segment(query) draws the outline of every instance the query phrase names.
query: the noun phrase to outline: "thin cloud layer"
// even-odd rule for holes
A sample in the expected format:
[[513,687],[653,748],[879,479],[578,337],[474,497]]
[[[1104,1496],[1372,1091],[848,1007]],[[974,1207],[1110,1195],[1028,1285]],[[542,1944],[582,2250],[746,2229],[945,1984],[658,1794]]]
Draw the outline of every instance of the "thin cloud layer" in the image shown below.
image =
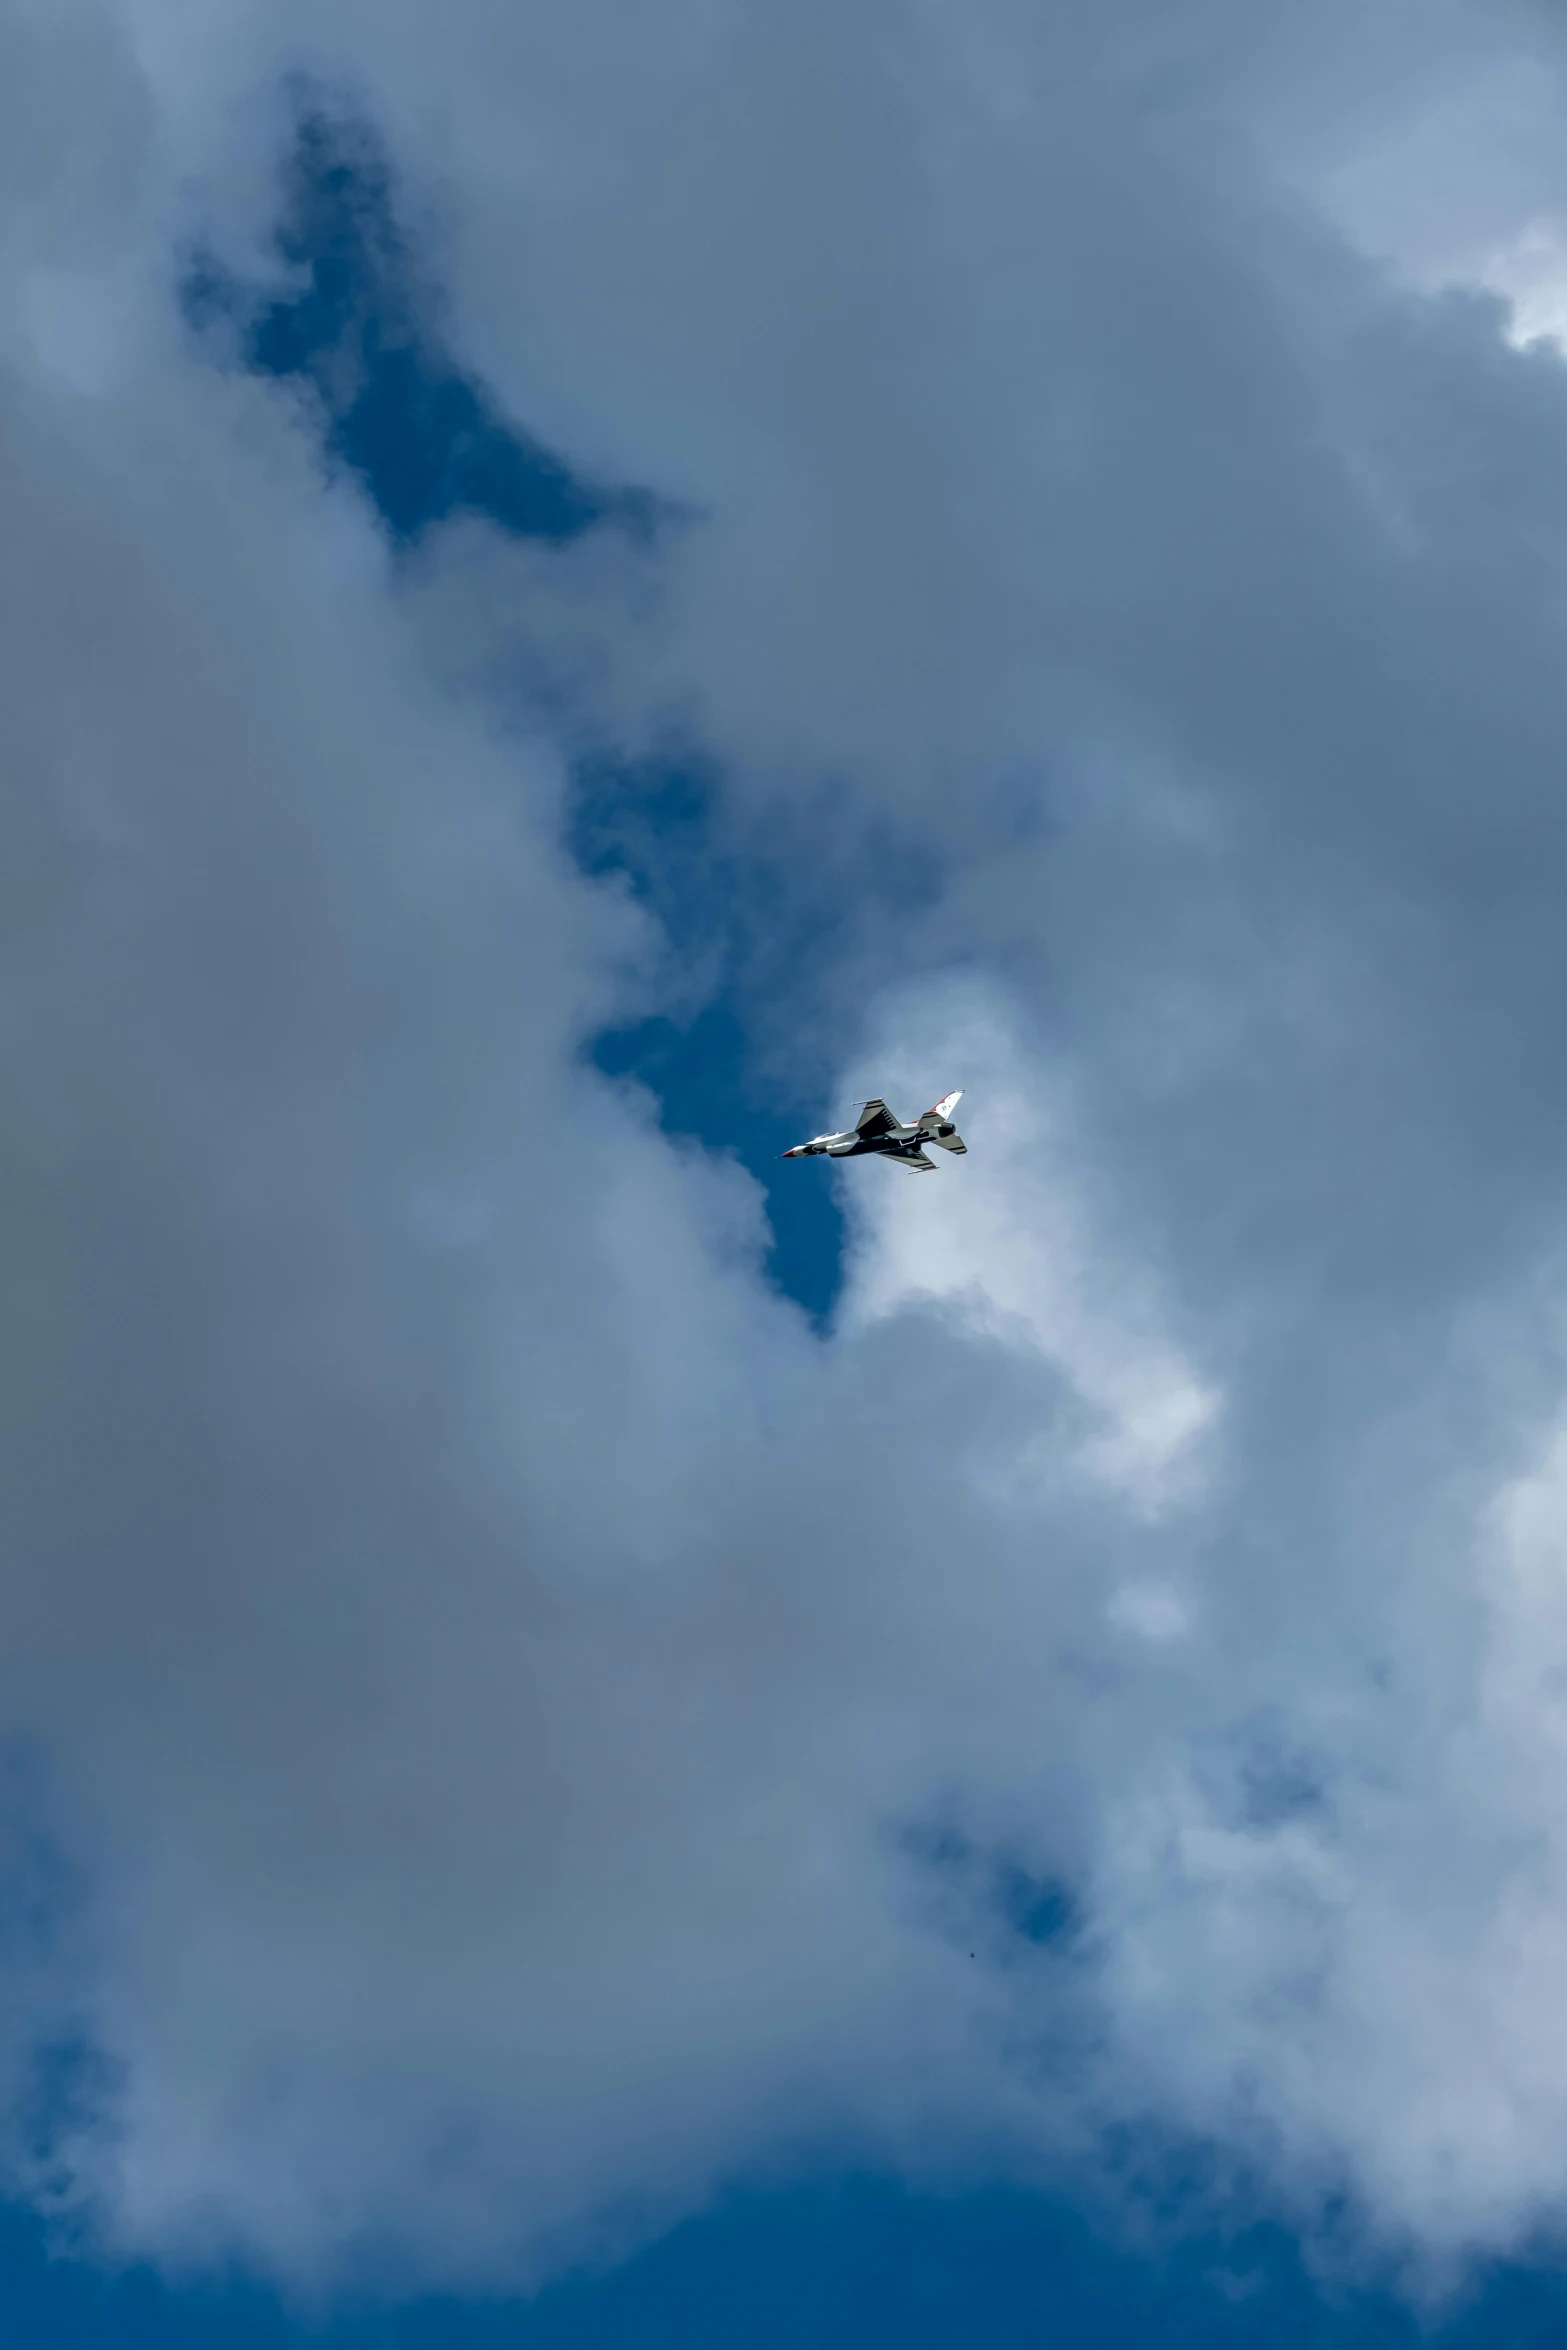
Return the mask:
[[[14,2077],[46,2041],[102,2060],[48,2154],[119,2238],[170,2255],[235,2243],[311,2275],[387,2238],[422,2272],[512,2276],[658,2224],[737,2171],[818,2148],[921,2166],[1088,2164],[1105,2123],[1148,2123],[1224,2147],[1298,2215],[1346,2188],[1381,2239],[1449,2258],[1555,2220],[1567,2134],[1559,1740],[1564,1062],[1561,578],[1567,372],[1509,344],[1496,300],[1420,292],[1421,253],[1372,224],[1415,140],[1485,70],[1554,106],[1553,30],[1526,10],[1323,11],[1304,77],[1295,11],[1141,9],[514,8],[10,6],[0,13],[6,107],[0,574],[7,830],[0,870],[11,1290],[4,1372],[5,1719],[73,1869],[52,1970],[18,1949]],[[824,1099],[863,1081],[909,1105],[961,1083],[972,1158],[916,1185],[874,1165],[827,1172],[852,1202],[848,1291],[825,1340],[766,1282],[759,1194],[739,1167],[663,1137],[647,1096],[595,1074],[586,1049],[684,950],[565,853],[569,761],[586,740],[635,755],[673,735],[705,747],[721,837],[853,939],[768,1011],[736,980],[760,1055],[808,1051]],[[460,362],[583,478],[644,485],[688,519],[660,545],[516,549],[466,526],[410,573],[296,400],[215,365],[179,312],[191,252],[266,273],[297,74],[384,137]],[[1483,108],[1431,234],[1449,275],[1529,226],[1550,190],[1498,191]],[[1015,1885],[1050,1889],[1050,1931],[1020,1926]]]

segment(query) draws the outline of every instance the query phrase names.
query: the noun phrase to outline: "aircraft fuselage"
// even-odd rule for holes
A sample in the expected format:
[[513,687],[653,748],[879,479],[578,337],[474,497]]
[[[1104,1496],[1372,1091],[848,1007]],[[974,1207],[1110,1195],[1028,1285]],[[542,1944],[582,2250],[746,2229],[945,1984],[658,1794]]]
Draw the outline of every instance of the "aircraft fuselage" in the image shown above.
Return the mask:
[[907,1155],[927,1141],[948,1139],[957,1130],[950,1120],[936,1128],[902,1127],[870,1137],[853,1130],[816,1138],[787,1152],[784,1156],[825,1154],[839,1157],[866,1155]]
[[924,1146],[931,1143],[954,1155],[964,1155],[966,1147],[949,1114],[962,1096],[954,1091],[910,1125],[895,1118],[883,1101],[874,1098],[863,1105],[856,1127],[814,1138],[785,1152],[784,1156],[828,1155],[838,1158],[865,1155],[883,1156],[917,1171],[932,1171],[933,1163],[925,1154]]

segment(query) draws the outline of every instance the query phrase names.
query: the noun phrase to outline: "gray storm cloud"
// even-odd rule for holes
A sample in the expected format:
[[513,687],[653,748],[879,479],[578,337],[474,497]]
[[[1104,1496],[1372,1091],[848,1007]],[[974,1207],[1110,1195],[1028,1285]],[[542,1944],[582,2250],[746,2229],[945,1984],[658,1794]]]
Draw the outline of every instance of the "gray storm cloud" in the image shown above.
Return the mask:
[[[513,2275],[687,2208],[721,2178],[808,2146],[940,2167],[1073,2161],[1111,2117],[1218,2140],[1298,2212],[1345,2185],[1386,2239],[1457,2255],[1553,2216],[1567,2143],[1567,1820],[1556,1786],[1565,1649],[1563,576],[1567,372],[1553,348],[1515,349],[1490,255],[1552,249],[1550,142],[1513,133],[1558,118],[1555,31],[1527,8],[1359,11],[1246,9],[603,6],[561,12],[460,1],[6,6],[0,546],[7,1282],[0,1712],[72,1871],[53,1956],[18,1963],[12,2074],[39,2038],[86,2036],[105,2064],[68,2155],[118,2238],[168,2254],[235,2242],[306,2273],[385,2233],[436,2274]],[[641,747],[678,722],[723,776],[716,825],[808,890],[824,783],[860,901],[801,1032],[825,1098],[874,1066],[890,1089],[964,1085],[971,1158],[922,1190],[857,1167],[846,1303],[825,1340],[766,1285],[757,1191],[585,1064],[584,1041],[663,985],[655,925],[560,847],[575,730]],[[406,575],[277,390],[221,374],[181,327],[174,287],[194,244],[262,257],[297,73],[379,126],[446,296],[455,346],[530,427],[606,478],[647,482],[696,518],[660,550],[518,552],[467,525]],[[1017,1940],[956,1851],[1068,1888],[1073,1932],[1047,1948]],[[514,636],[518,673],[559,670],[548,719],[495,687]],[[879,861],[933,877],[914,927]],[[1422,198],[1431,122],[1453,168]]]

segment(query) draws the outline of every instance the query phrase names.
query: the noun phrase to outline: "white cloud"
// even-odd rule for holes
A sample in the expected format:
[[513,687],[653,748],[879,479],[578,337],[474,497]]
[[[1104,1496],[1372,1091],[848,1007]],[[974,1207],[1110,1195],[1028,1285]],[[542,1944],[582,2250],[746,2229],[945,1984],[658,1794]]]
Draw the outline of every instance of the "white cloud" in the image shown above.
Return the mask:
[[[877,1046],[865,1056],[862,1082],[899,1090],[899,1115],[916,1116],[923,1091],[947,1091],[946,1072],[963,1076],[971,1094],[976,1151],[959,1178],[940,1185],[906,1180],[883,1168],[869,1187],[855,1166],[851,1213],[861,1236],[843,1314],[854,1329],[914,1307],[942,1305],[941,1329],[965,1331],[1028,1350],[1058,1371],[1087,1412],[1078,1465],[1112,1484],[1136,1510],[1155,1513],[1195,1478],[1194,1448],[1217,1414],[1217,1398],[1161,1327],[1157,1300],[1122,1248],[1099,1232],[1074,1145],[1069,1081],[1018,1038],[1004,1004],[973,983],[897,997],[877,1023]],[[1056,1432],[1031,1439],[1013,1467],[1022,1480],[1057,1477],[1071,1464],[1072,1452]]]
[[[1544,165],[1507,177],[1496,120],[1558,121],[1554,54],[1528,11],[1318,11],[1312,74],[1295,79],[1297,10],[831,8],[390,6],[10,6],[0,9],[3,211],[0,1025],[11,1147],[0,1708],[39,1745],[90,1890],[55,1987],[124,2069],[114,2136],[81,2154],[123,2236],[162,2252],[234,2238],[308,2271],[380,2230],[437,2272],[509,2274],[684,2207],[734,2167],[824,2139],[913,2162],[953,2145],[1032,2160],[1108,2113],[1219,2133],[1265,2163],[1284,2199],[1347,2179],[1378,2228],[1445,2252],[1508,2239],[1554,2207],[1567,2108],[1554,1999],[1565,1907],[1557,1810],[1563,1105],[1560,562],[1567,400],[1556,365],[1508,349],[1491,316],[1394,286],[1300,192],[1400,258],[1494,252],[1552,210]],[[694,726],[723,771],[723,835],[854,916],[854,943],[824,960],[803,1042],[785,1002],[765,1043],[911,1105],[960,1083],[972,1156],[918,1182],[856,1166],[848,1297],[824,1342],[762,1280],[757,1194],[582,1066],[582,1040],[637,1001],[649,926],[559,849],[563,747],[459,682],[475,597],[493,648],[523,615],[609,730]],[[273,393],[214,373],[179,328],[171,289],[190,237],[262,253],[289,70],[308,65],[382,126],[459,342],[523,420],[588,465],[688,500],[699,518],[630,579],[603,547],[548,563],[481,546],[409,583]],[[1077,1955],[972,1965],[907,1833],[935,1817],[1078,1897]],[[1039,2091],[1063,2008],[1100,2057]],[[1434,122],[1454,170],[1406,230]]]

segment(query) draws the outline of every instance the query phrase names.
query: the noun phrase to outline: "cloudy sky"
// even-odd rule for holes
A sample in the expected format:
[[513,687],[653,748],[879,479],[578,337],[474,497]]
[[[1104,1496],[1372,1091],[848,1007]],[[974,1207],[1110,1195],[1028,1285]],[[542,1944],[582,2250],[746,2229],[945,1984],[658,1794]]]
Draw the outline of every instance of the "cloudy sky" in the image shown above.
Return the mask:
[[[1567,19],[1540,0],[204,0],[0,0],[0,1264],[0,2314],[28,2350],[298,2345],[951,2345],[1559,2343],[1567,2297]],[[777,1156],[873,1091],[908,1115],[958,1085],[970,1155],[922,1181]]]

